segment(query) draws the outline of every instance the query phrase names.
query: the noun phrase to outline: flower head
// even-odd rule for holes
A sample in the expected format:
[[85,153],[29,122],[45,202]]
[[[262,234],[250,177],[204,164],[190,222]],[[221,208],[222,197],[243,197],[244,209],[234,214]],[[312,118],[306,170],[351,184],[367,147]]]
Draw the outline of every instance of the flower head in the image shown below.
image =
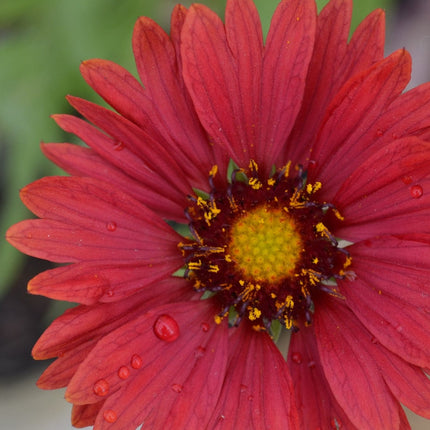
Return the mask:
[[[53,116],[62,129],[81,138],[88,147],[66,144],[42,144],[43,153],[72,176],[42,178],[21,191],[22,201],[40,219],[24,221],[10,228],[7,239],[22,252],[63,264],[30,280],[29,292],[80,304],[54,321],[33,348],[35,359],[57,358],[38,380],[39,387],[51,389],[67,386],[66,399],[73,404],[72,422],[77,427],[92,425],[97,429],[161,428],[280,429],[344,428],[365,430],[409,428],[400,403],[430,419],[430,387],[426,373],[430,367],[429,234],[430,86],[426,84],[406,92],[412,61],[404,49],[383,58],[384,12],[377,10],[365,19],[348,42],[352,0],[331,0],[318,16],[314,0],[282,0],[277,8],[264,44],[258,14],[251,0],[228,0],[224,22],[204,5],[174,8],[169,36],[149,18],[139,18],[132,38],[140,82],[120,66],[105,60],[83,61],[81,68],[84,78],[114,111],[72,96],[67,100],[87,120],[67,115]],[[291,333],[288,356],[285,360],[274,341]]]

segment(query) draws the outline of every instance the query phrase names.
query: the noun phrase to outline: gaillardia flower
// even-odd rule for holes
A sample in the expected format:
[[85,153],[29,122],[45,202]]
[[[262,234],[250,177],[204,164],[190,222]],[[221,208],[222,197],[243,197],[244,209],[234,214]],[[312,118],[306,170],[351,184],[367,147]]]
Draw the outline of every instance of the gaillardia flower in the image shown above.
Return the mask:
[[[43,178],[22,189],[22,201],[40,219],[23,221],[7,231],[8,240],[24,253],[63,264],[30,280],[29,292],[79,304],[54,321],[33,348],[35,359],[56,358],[37,382],[42,389],[67,387],[65,398],[73,404],[72,421],[76,427],[94,425],[94,429],[132,430],[141,425],[146,429],[333,429],[386,430],[410,428],[400,403],[430,419],[430,295],[430,84],[406,91],[411,69],[410,55],[402,49],[384,58],[384,13],[379,9],[366,18],[348,41],[352,0],[332,0],[318,15],[314,0],[282,0],[276,9],[264,44],[257,10],[251,0],[228,0],[224,22],[204,5],[174,8],[169,36],[149,18],[138,19],[133,36],[133,48],[140,80],[112,62],[97,59],[83,62],[81,69],[84,79],[114,110],[71,96],[68,100],[84,119],[66,115],[53,116],[60,126],[89,145],[43,143],[43,153],[72,176]],[[290,334],[288,357],[284,358],[274,341]]]

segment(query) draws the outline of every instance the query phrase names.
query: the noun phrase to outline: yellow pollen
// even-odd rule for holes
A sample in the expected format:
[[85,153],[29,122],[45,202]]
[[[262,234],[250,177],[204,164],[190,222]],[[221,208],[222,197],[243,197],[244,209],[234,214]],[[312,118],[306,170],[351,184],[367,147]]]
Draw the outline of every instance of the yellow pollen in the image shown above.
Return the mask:
[[217,175],[218,170],[218,166],[216,165],[214,165],[211,169],[209,173],[210,176],[215,177],[216,173]]
[[262,183],[256,178],[250,178],[248,182],[251,187],[256,190],[260,189],[262,187]]
[[257,308],[253,308],[249,309],[249,316],[248,316],[251,321],[253,321],[259,318],[260,317],[262,312]]
[[301,238],[296,229],[294,221],[284,210],[269,208],[265,206],[260,206],[244,215],[235,222],[232,227],[228,253],[236,264],[243,277],[250,281],[275,283],[292,275],[302,251]]

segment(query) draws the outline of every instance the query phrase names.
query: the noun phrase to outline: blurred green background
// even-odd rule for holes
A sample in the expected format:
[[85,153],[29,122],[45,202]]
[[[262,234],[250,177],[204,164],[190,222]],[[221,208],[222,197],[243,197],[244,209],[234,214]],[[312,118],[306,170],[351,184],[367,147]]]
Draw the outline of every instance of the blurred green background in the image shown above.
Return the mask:
[[[85,83],[78,72],[81,60],[97,57],[115,61],[135,73],[131,44],[131,37],[134,23],[139,15],[150,16],[168,30],[170,14],[175,2],[171,0],[0,0],[0,230],[2,235],[11,224],[31,216],[20,202],[18,193],[20,188],[42,176],[61,173],[45,159],[39,149],[39,141],[55,142],[70,141],[71,137],[63,133],[50,118],[50,114],[72,112],[64,97],[68,93],[95,101],[101,101]],[[32,345],[52,318],[61,309],[53,307],[48,299],[30,296],[26,292],[26,284],[32,276],[50,266],[46,263],[23,256],[5,242],[0,241],[0,377],[7,378],[25,370],[32,363],[30,353]],[[388,48],[388,52],[404,46],[404,40],[415,40],[421,52],[427,52],[413,61],[428,68],[428,48],[430,39],[427,20],[422,28],[415,26],[418,38],[403,37],[401,32],[411,31],[402,24],[408,19],[418,19],[423,4],[429,4],[428,0],[354,0],[353,29],[371,11],[379,7],[387,10],[387,39],[401,44]],[[264,31],[268,29],[271,16],[279,0],[255,0],[261,14]],[[222,16],[226,0],[201,0]],[[424,80],[430,80],[428,69],[424,69]],[[320,9],[328,0],[316,0]],[[20,387],[16,396],[23,397]],[[183,1],[184,6],[189,6],[191,1]],[[18,418],[12,418],[12,424],[17,423]],[[18,417],[22,408],[16,411]],[[7,405],[13,404],[13,398]]]

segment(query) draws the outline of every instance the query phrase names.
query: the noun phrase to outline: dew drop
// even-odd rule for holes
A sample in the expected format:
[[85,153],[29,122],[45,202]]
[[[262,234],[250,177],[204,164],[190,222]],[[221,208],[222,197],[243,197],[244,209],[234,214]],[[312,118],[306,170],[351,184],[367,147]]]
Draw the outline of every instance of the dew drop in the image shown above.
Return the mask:
[[205,322],[204,321],[201,325],[201,328],[203,332],[208,332],[210,328],[209,324]]
[[124,149],[125,146],[123,142],[121,141],[117,141],[114,146],[114,150],[116,151],[120,151]]
[[130,371],[128,367],[126,366],[121,366],[118,370],[118,376],[119,378],[124,380],[128,378],[130,374]]
[[111,297],[115,296],[114,295],[114,291],[111,289],[110,289],[105,292],[106,296]]
[[223,415],[221,415],[218,417],[218,421],[220,422],[225,420],[225,415],[221,414]]
[[302,362],[302,355],[298,352],[293,352],[291,356],[292,361],[297,364],[301,364]]
[[413,180],[411,176],[407,175],[406,175],[402,177],[402,181],[405,185],[409,185],[411,184]]
[[181,393],[183,389],[183,386],[179,384],[173,384],[171,387],[173,391],[177,393]]
[[115,231],[117,228],[117,224],[113,221],[109,222],[106,225],[107,230],[111,232]]
[[108,394],[109,390],[109,382],[104,379],[100,379],[94,384],[93,389],[94,393],[99,396],[105,396]]
[[245,392],[248,388],[249,387],[243,384],[240,384],[240,392]]
[[376,134],[379,138],[380,137],[384,134],[383,130],[379,129],[377,129]]
[[117,416],[116,412],[110,409],[108,409],[103,412],[103,416],[106,422],[110,423],[114,423],[116,422],[118,417]]
[[308,367],[311,368],[315,368],[316,366],[316,365],[315,361],[312,360],[308,362]]
[[371,342],[374,344],[378,344],[379,343],[376,337],[372,336],[371,338]]
[[421,185],[413,185],[410,189],[411,196],[416,199],[422,197],[423,193],[423,189]]
[[131,357],[130,364],[133,369],[137,369],[141,368],[143,363],[142,358],[137,354],[135,354]]
[[206,352],[206,348],[202,346],[200,346],[196,349],[195,354],[195,358],[199,358],[203,357],[205,352]]
[[176,321],[169,315],[164,314],[159,316],[155,322],[153,328],[155,335],[160,339],[167,342],[171,342],[175,340],[179,337],[179,327]]
[[253,401],[254,397],[253,395],[249,395],[248,398],[249,401]]

